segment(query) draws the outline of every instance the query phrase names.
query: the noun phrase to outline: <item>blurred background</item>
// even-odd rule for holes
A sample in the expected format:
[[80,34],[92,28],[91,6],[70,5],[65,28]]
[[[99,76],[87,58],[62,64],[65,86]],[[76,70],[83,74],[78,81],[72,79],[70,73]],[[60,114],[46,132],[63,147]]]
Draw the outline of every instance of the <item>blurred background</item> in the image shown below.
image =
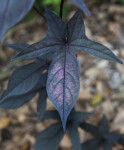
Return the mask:
[[[94,115],[87,120],[87,121],[92,123],[98,125],[104,113],[107,117],[112,131],[115,131],[124,134],[124,65],[122,65],[95,58],[85,53],[78,53],[78,61],[80,65],[80,69],[81,77],[80,76],[81,87],[78,99],[75,105],[76,110],[83,111],[95,111]],[[102,44],[110,48],[124,63],[124,0],[84,0],[91,12],[90,18],[83,13],[85,25],[86,25],[86,34],[89,38]],[[36,137],[38,133],[44,129],[52,123],[52,121],[43,121],[42,123],[38,124],[36,119],[29,118],[28,114],[36,113],[36,96],[34,99],[20,108],[15,110],[10,110],[0,109],[0,150],[34,150],[34,146]],[[27,43],[32,44],[40,40],[45,36],[47,28],[47,23],[32,9],[28,15],[19,23],[6,34],[4,41],[6,43]],[[12,73],[14,65],[21,65],[26,63],[29,61],[10,62],[10,59],[16,54],[13,50],[6,47],[0,45],[0,96],[3,92],[6,89],[9,77]],[[59,14],[60,0],[35,0],[35,6],[45,14],[43,7],[47,5],[47,6],[58,14]],[[68,1],[66,1],[64,7],[63,15],[66,22],[74,13],[77,7]],[[72,150],[71,143],[67,132],[62,141],[60,146],[60,150]],[[81,143],[91,138],[91,135],[79,129]],[[55,109],[48,99],[47,104],[47,110]],[[119,144],[114,146],[113,150],[122,150]]]

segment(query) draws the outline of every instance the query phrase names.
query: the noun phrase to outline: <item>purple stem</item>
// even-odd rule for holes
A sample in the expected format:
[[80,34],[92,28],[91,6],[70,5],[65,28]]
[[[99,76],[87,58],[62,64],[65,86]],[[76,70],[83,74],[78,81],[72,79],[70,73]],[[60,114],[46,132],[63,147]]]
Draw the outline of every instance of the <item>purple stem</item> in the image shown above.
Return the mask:
[[47,21],[46,17],[41,13],[43,12],[40,12],[34,5],[33,8],[45,21]]
[[61,0],[60,11],[60,16],[62,19],[63,10],[64,0]]

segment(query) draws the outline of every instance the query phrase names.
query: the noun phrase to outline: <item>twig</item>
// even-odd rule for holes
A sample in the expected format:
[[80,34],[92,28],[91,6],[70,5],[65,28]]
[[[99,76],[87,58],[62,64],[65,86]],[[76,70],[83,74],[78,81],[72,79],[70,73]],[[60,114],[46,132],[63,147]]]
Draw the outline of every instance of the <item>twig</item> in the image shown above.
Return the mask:
[[41,13],[43,12],[40,12],[34,5],[33,8],[45,21],[47,21],[46,17]]

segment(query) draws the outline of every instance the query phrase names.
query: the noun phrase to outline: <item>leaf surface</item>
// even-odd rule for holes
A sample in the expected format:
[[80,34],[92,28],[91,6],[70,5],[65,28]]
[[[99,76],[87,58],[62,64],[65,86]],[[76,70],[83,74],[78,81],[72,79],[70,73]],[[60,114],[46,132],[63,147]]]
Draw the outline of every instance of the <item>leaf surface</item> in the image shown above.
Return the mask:
[[60,48],[63,47],[62,43],[59,42],[54,40],[55,39],[45,37],[44,39],[27,47],[13,58],[12,60],[28,59],[35,58],[44,58],[44,56],[46,56],[45,59],[46,59],[53,55],[55,51],[62,49]]
[[94,136],[94,139],[92,139],[88,141],[87,141],[82,145],[84,146],[86,150],[90,150],[91,148],[94,149],[103,148],[105,150],[111,150],[113,145],[120,139],[123,135],[113,132],[111,132],[109,131],[109,127],[107,119],[105,116],[103,116],[100,127],[98,127],[88,123],[81,123],[80,126],[81,128],[90,133]]
[[67,32],[67,26],[65,22],[58,16],[46,7],[45,6],[45,10],[47,15],[48,26],[47,37],[54,39],[57,41],[62,42],[64,44],[63,38],[64,39],[65,39]]
[[57,111],[46,111],[43,117],[43,119],[49,119],[60,120],[60,117]]
[[80,86],[80,79],[79,81],[80,75],[79,68],[75,53],[71,53],[68,48],[69,47],[65,46],[65,50],[55,56],[52,62],[48,72],[47,87],[47,92],[49,97],[51,101],[54,105],[60,114],[63,125],[64,131],[66,127],[66,121],[69,114],[74,105],[78,95]]
[[63,39],[65,39],[66,35],[67,25],[55,14],[47,8],[45,8],[47,16],[48,25],[48,29],[46,37],[42,40],[27,47],[21,52],[15,56],[12,60],[25,59],[35,58],[40,57],[44,59],[50,58],[49,57],[54,55],[54,52],[59,51],[61,49],[62,49],[64,43]]
[[104,150],[112,150],[112,145],[108,143],[107,143],[105,144],[104,144],[103,148],[104,146]]
[[[79,51],[83,51],[100,58],[113,61],[120,63],[122,63],[114,54],[113,52],[106,47],[102,45],[92,41],[87,38],[85,34],[85,28],[82,16],[82,11],[80,10],[79,9],[67,24],[63,22],[63,20],[54,13],[47,8],[45,8],[47,16],[48,26],[48,30],[45,38],[42,40],[27,47],[23,47],[25,48],[17,54],[13,60],[24,59],[36,58],[41,57],[39,58],[47,59],[52,58],[52,62],[50,67],[49,70],[47,82],[47,92],[50,99],[60,114],[63,125],[64,131],[66,128],[66,124],[67,118],[70,112],[74,105],[78,95],[80,86],[79,81],[80,75],[79,68],[76,57],[76,52]],[[79,4],[81,2],[79,1],[72,1]]]
[[11,44],[6,44],[8,43],[5,44],[3,45],[13,49],[17,52],[20,52],[24,49],[29,46],[27,43],[23,43]]
[[[12,75],[9,81],[7,90],[4,93],[1,99],[0,100],[0,106],[2,107],[6,103],[10,103],[9,100],[10,99],[12,100],[13,98],[13,103],[14,103],[16,98],[19,99],[21,99],[17,96],[25,95],[24,96],[28,93],[33,94],[29,92],[33,91],[31,90],[35,90],[39,87],[40,89],[43,85],[45,86],[44,82],[46,81],[44,79],[48,76],[42,72],[46,69],[47,69],[48,66],[44,65],[44,62],[40,61],[42,60],[38,60],[34,62],[24,66],[17,68]],[[39,82],[41,83],[38,83],[40,79],[44,80]],[[23,97],[22,99],[22,104],[23,102]]]
[[82,144],[82,149],[87,150],[92,150],[90,149],[96,150],[100,150],[100,148],[99,141],[96,139],[93,139],[89,140]]
[[35,150],[42,150],[40,149],[47,150],[52,150],[50,149],[54,150],[58,150],[59,145],[62,138],[64,134],[63,129],[62,131],[62,127],[60,123],[56,124],[55,124],[47,128],[42,132],[38,135],[37,140],[36,138]]
[[81,150],[80,137],[79,139],[78,127],[73,125],[70,125],[68,129],[69,129],[69,134],[71,139],[72,145],[74,149],[75,150]]
[[46,103],[47,93],[45,88],[41,90],[40,89],[39,96],[37,104],[38,120],[39,123],[42,118],[43,118],[46,108]]
[[112,145],[119,140],[122,136],[122,135],[115,132],[113,132],[109,133],[106,137],[106,138],[111,145]]
[[0,108],[14,109],[17,108],[21,107],[23,105],[28,102],[36,95],[37,91],[32,91],[34,92],[29,92],[25,94],[21,95],[19,95],[8,97],[2,101],[0,99]]
[[[68,28],[69,34],[68,32],[69,41],[69,45],[71,50],[82,51],[90,54],[99,58],[101,58],[107,60],[114,61],[119,63],[122,64],[122,63],[115,55],[112,51],[103,45],[96,42],[92,41],[87,38],[85,34],[85,30],[84,23],[82,17],[82,12],[79,10],[78,10],[68,23]],[[71,28],[72,26],[72,30]]]
[[99,132],[104,135],[109,133],[109,126],[108,121],[105,115],[103,115],[101,122],[101,124],[99,128]]
[[87,132],[88,132],[95,136],[100,136],[98,137],[102,136],[100,135],[98,127],[88,123],[84,122],[85,123],[81,123],[80,126],[81,128]]
[[43,89],[44,91],[44,88],[46,84],[47,79],[47,75],[46,73],[42,75],[39,81],[32,90],[27,93],[21,95],[11,96],[8,97],[3,100],[4,96],[6,96],[6,90],[4,93],[0,101],[0,108],[6,108],[13,109],[21,107],[23,105],[32,99],[38,92],[40,90],[41,93]]
[[71,114],[72,116],[71,115],[72,123],[77,124],[78,124],[83,121],[88,117],[92,115],[94,113],[92,112],[80,112],[76,111],[75,113],[75,111]]
[[69,0],[81,9],[88,15],[90,15],[90,12],[87,7],[85,3],[84,4],[84,0]]
[[1,41],[4,35],[7,31],[10,28],[20,21],[29,11],[31,8],[34,2],[34,0],[20,0],[22,1],[16,0],[0,0],[0,7],[1,5],[0,14],[0,41]]

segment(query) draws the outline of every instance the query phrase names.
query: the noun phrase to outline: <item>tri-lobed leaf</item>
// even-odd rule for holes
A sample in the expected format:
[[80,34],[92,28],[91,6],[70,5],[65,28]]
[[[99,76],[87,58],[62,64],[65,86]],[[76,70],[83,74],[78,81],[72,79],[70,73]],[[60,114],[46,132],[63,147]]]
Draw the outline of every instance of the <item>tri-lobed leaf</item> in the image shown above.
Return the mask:
[[88,123],[81,123],[80,126],[82,129],[90,133],[94,136],[94,138],[85,142],[82,146],[83,149],[88,150],[92,149],[97,150],[101,149],[102,147],[105,150],[112,150],[112,146],[122,138],[123,136],[124,135],[113,132],[110,132],[110,131],[107,119],[105,116],[103,116],[100,127],[98,127]]
[[2,39],[5,34],[8,30],[10,28],[20,21],[29,11],[31,9],[34,2],[34,0],[20,0],[22,1],[18,0],[0,0],[0,8],[1,6],[0,13],[0,43]]
[[52,57],[53,60],[49,69],[48,77],[47,82],[47,92],[50,99],[60,114],[64,130],[66,127],[66,121],[68,116],[76,101],[79,91],[80,84],[79,79],[80,77],[79,72],[79,68],[76,57],[76,53],[77,51],[81,51],[86,52],[94,56],[107,60],[114,61],[119,63],[123,63],[114,55],[111,50],[104,46],[88,39],[85,34],[85,28],[82,16],[82,14],[81,10],[77,10],[77,11],[73,17],[71,18],[67,24],[59,17],[47,8],[46,9],[48,25],[48,29],[46,37],[42,40],[38,42],[28,46],[14,57],[13,60],[24,59],[37,58],[39,57],[44,59]]
[[52,147],[52,150],[58,150],[60,142],[61,141],[63,136],[64,136],[64,131],[63,133],[62,127],[60,123],[55,123],[57,124],[54,124],[47,128],[39,134],[36,140],[35,146],[35,150],[42,150],[40,149],[47,150],[51,150]]
[[107,60],[113,61],[122,64],[122,63],[115,55],[112,51],[103,45],[96,42],[90,40],[86,37],[85,32],[85,28],[81,10],[78,9],[74,16],[69,20],[67,24],[63,22],[61,18],[60,18],[55,14],[47,8],[46,9],[48,24],[48,29],[46,37],[42,40],[27,47],[21,52],[14,57],[13,60],[23,59],[27,59],[40,57],[45,58],[43,57],[51,55],[51,52],[54,56],[55,52],[63,51],[62,50],[65,45],[66,45],[69,47],[70,51],[82,51],[90,54],[97,57]]
[[[50,126],[41,132],[38,136],[36,140],[35,149],[36,150],[40,150],[41,148],[41,147],[45,150],[51,150],[51,146],[52,148],[52,150],[56,150],[58,149],[63,136],[64,136],[63,127],[62,129],[62,124],[60,122],[60,118],[57,111],[46,111],[43,117],[44,120],[51,119],[56,120],[57,122],[57,123]],[[67,121],[67,130],[70,132],[68,132],[71,139],[71,142],[74,150],[81,150],[81,146],[79,136],[78,130],[79,124],[92,114],[93,113],[87,112],[78,112],[73,109],[71,112]]]

